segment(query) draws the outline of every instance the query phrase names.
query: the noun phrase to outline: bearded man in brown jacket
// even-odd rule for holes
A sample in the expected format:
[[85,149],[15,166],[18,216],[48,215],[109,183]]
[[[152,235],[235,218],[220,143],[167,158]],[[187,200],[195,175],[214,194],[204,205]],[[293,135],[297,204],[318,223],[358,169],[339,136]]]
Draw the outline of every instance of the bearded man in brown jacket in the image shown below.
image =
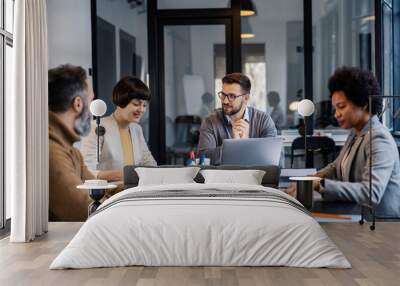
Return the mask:
[[84,69],[80,67],[69,65],[64,65],[53,69],[49,70],[49,81],[48,85],[49,99],[49,174],[50,179],[49,184],[49,219],[52,221],[82,221],[86,220],[88,212],[88,206],[91,201],[86,191],[76,189],[76,186],[82,184],[84,180],[94,178],[93,174],[87,169],[80,151],[73,146],[74,142],[80,141],[80,136],[86,135],[90,130],[90,124],[91,118],[89,110],[89,105],[93,98],[93,92],[91,84],[88,80]]

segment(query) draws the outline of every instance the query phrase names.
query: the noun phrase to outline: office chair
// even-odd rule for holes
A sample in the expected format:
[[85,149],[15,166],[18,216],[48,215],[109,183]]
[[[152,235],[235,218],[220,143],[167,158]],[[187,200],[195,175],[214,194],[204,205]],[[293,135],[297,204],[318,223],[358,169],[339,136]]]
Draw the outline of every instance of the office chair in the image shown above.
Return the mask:
[[[318,152],[322,154],[324,166],[326,166],[330,162],[334,161],[336,157],[336,146],[335,142],[332,138],[325,136],[311,136],[307,138],[307,147],[308,151]],[[294,157],[304,156],[304,154],[294,154],[295,150],[304,150],[305,146],[304,145],[304,137],[298,137],[292,142],[291,151],[291,169],[293,166]],[[332,154],[331,160],[327,159],[329,154]]]
[[175,118],[175,141],[173,145],[168,148],[169,156],[171,163],[176,164],[178,158],[185,158],[191,150],[196,149],[199,140],[200,128],[202,120],[200,116],[192,115],[182,115]]

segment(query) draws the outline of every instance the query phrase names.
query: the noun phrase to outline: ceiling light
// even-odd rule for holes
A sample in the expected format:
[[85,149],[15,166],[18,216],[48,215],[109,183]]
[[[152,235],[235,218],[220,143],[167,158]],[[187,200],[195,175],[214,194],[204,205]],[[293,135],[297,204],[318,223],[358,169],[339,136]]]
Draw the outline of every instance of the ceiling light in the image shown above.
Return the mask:
[[254,38],[255,36],[255,34],[254,34],[248,18],[242,18],[241,21],[241,38],[244,39]]
[[256,9],[255,5],[252,0],[241,0],[241,8],[240,15],[243,16],[251,16],[256,14]]

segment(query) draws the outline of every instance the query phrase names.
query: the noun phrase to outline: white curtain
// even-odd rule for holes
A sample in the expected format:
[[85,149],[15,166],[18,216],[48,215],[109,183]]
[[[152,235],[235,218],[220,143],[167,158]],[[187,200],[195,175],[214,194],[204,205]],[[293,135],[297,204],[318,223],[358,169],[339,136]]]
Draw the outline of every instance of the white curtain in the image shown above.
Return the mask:
[[6,187],[11,188],[11,234],[10,241],[15,242],[25,242],[30,241],[46,232],[48,228],[48,99],[48,64],[46,6],[46,0],[17,0],[15,4],[14,60],[13,83],[13,92],[6,100],[6,162],[8,171],[6,175]]

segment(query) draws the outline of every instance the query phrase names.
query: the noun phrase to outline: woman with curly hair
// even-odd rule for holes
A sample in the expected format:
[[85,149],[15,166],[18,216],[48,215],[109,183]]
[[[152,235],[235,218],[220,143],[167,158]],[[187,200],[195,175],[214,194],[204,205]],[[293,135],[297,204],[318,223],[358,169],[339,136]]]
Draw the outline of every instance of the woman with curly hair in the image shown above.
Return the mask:
[[[380,95],[380,89],[377,80],[370,71],[352,67],[343,67],[336,70],[329,80],[328,86],[332,104],[335,109],[335,117],[341,128],[351,130],[346,142],[336,160],[315,174],[323,179],[315,184],[314,189],[320,192],[325,201],[335,201],[354,202],[360,204],[369,202],[369,178],[370,174],[369,161],[372,160],[372,201],[376,208],[377,216],[400,217],[400,174],[399,155],[395,141],[386,127],[381,124],[377,116],[382,110],[382,97],[372,97],[371,115],[369,111],[369,95]],[[290,187],[286,192],[295,193],[294,187]],[[369,131],[369,121],[372,125],[372,137]],[[370,152],[370,140],[372,140],[372,152]]]

